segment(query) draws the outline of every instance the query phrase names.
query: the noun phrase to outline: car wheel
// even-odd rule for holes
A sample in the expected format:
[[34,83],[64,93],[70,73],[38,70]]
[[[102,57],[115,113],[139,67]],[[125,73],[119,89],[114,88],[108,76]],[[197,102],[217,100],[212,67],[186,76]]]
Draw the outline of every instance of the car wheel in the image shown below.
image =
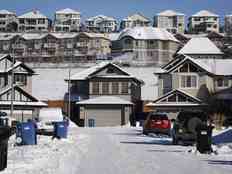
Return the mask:
[[202,122],[199,118],[195,117],[194,117],[190,119],[187,124],[188,130],[194,134],[196,134],[196,127],[200,124],[202,124]]
[[147,131],[143,131],[144,136],[145,135],[148,135],[148,132]]

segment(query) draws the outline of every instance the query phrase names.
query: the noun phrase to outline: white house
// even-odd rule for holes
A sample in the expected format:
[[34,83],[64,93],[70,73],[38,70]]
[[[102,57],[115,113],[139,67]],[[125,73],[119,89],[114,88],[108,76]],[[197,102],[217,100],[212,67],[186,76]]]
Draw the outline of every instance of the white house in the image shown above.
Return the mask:
[[206,10],[202,10],[189,17],[188,30],[191,33],[205,33],[213,31],[219,32],[220,25],[219,24],[219,17],[218,15]]
[[0,10],[0,32],[10,32],[8,31],[12,32],[15,31],[13,32],[17,31],[18,26],[17,21],[16,14],[7,10]]
[[164,11],[159,13],[155,16],[154,17],[154,27],[163,28],[168,30],[169,32],[174,33],[184,33],[185,31],[185,14],[181,13],[171,10],[166,10]]
[[59,10],[55,12],[54,29],[54,31],[59,32],[65,32],[78,31],[80,30],[81,20],[80,12],[77,11],[69,8],[64,8],[66,9]]
[[18,28],[19,32],[25,32],[42,31],[48,31],[49,29],[49,19],[39,11],[37,10],[33,10],[35,11],[31,11],[22,15],[18,16],[19,23]]

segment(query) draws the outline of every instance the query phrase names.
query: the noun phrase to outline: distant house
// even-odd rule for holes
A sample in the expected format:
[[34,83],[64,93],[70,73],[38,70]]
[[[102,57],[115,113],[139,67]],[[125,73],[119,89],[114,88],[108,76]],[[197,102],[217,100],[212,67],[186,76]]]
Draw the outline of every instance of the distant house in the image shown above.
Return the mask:
[[150,27],[136,27],[130,28],[125,29],[119,34],[118,39],[112,42],[112,55],[116,55],[132,53],[127,57],[132,59],[130,63],[134,63],[136,65],[163,65],[167,63],[171,60],[173,56],[176,52],[179,46],[179,41],[170,33],[167,30],[158,28]]
[[232,14],[230,15],[226,15],[224,20],[225,26],[225,33],[229,36],[231,36],[232,34]]
[[[47,105],[47,104],[40,101],[38,99],[31,95],[32,89],[32,77],[36,73],[30,68],[21,62],[15,61],[13,66],[12,67],[13,59],[10,55],[1,55],[0,58],[0,110],[5,112],[10,113],[11,103],[11,99],[13,99],[14,113],[14,118],[12,118],[20,121],[25,120],[29,118],[36,118],[38,115],[40,108],[48,106]],[[11,98],[12,90],[11,84],[12,80],[12,73],[11,75],[12,70],[14,71],[13,94],[14,94],[13,98]]]
[[22,15],[18,16],[18,20],[19,22],[18,27],[18,31],[21,32],[32,32],[39,31],[44,32],[49,30],[50,22],[50,20],[44,15],[39,11],[37,10],[33,11],[31,11]]
[[18,26],[17,21],[16,14],[7,10],[0,10],[0,32],[16,32],[18,30]]
[[171,10],[166,10],[162,12],[161,12],[156,15],[155,14],[154,21],[154,27],[167,29],[169,32],[174,33],[184,33],[185,31],[185,15],[183,13],[179,13],[175,11]]
[[219,32],[220,25],[219,22],[219,17],[218,15],[206,10],[202,10],[189,17],[188,30],[188,32],[194,34],[205,33],[213,31]]
[[69,8],[64,8],[66,9],[59,10],[55,12],[54,29],[54,31],[59,32],[63,32],[80,31],[81,21],[80,12],[77,11]]
[[88,32],[94,32],[109,33],[116,32],[117,30],[117,20],[112,17],[110,17],[102,15],[98,15],[87,19],[86,20],[85,22],[86,26]]
[[140,13],[136,13],[134,14],[129,16],[125,18],[121,21],[120,28],[122,30],[126,28],[140,27],[144,27],[149,26],[151,22],[150,19],[149,19]]
[[[80,125],[84,125],[87,121],[83,119],[88,118],[84,115],[93,111],[86,110],[86,114],[84,109],[88,109],[90,106],[94,105],[93,109],[98,113],[93,117],[100,117],[103,108],[107,108],[108,115],[103,114],[101,118],[104,117],[111,117],[110,113],[114,114],[119,114],[117,119],[123,117],[120,123],[116,122],[114,123],[118,125],[125,123],[124,117],[119,110],[127,112],[131,114],[142,109],[141,102],[141,88],[142,82],[132,75],[128,73],[116,65],[111,63],[103,62],[98,64],[79,73],[75,74],[70,78],[71,88],[71,98],[72,106],[71,110],[72,118],[75,121]],[[108,120],[104,123],[99,123],[99,125],[108,125]],[[131,107],[134,103],[134,110],[131,109]],[[129,107],[130,109],[125,109],[124,107]],[[118,111],[114,111],[116,107]],[[66,100],[68,97],[66,93]],[[66,106],[66,112],[68,107]],[[68,79],[65,80],[68,81]],[[82,107],[78,106],[84,106]]]

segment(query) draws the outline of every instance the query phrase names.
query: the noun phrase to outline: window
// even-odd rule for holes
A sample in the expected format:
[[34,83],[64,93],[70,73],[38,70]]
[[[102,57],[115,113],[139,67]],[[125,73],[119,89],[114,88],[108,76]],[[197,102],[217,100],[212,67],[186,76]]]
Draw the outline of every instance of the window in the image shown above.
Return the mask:
[[132,44],[132,40],[130,39],[125,39],[125,44],[129,44],[128,45]]
[[38,19],[38,24],[45,24],[45,19]]
[[117,82],[112,82],[112,94],[119,94],[119,83]]
[[216,80],[216,83],[217,87],[220,87],[218,88],[223,87],[221,88],[225,87],[228,87],[229,85],[229,80],[228,79],[224,79],[220,78]]
[[128,82],[122,82],[121,85],[121,93],[124,94],[128,94],[128,89],[129,85],[128,87]]
[[195,75],[181,75],[181,79],[180,79],[181,81],[181,85],[180,83],[181,88],[197,88],[197,76]]
[[15,73],[14,78],[16,85],[17,83],[21,85],[27,85],[27,80],[26,75],[18,74],[16,74]]
[[162,49],[164,50],[168,50],[169,48],[169,42],[167,41],[163,41],[162,44]]
[[92,93],[95,94],[99,94],[99,82],[93,82],[92,85]]
[[102,82],[102,94],[109,94],[109,83],[107,82]]

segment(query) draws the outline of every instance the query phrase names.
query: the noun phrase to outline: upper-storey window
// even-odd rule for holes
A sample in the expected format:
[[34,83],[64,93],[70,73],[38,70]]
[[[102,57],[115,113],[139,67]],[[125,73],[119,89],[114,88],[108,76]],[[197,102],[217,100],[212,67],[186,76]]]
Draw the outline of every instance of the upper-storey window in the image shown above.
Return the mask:
[[183,88],[197,88],[197,75],[181,75],[180,78],[180,87]]
[[119,94],[119,83],[117,82],[112,82],[112,94]]
[[229,80],[227,79],[220,78],[216,80],[216,86],[220,88],[229,87]]
[[121,85],[121,93],[124,94],[128,94],[129,85],[128,82],[122,82]]
[[19,83],[21,85],[27,85],[27,79],[26,75],[22,74],[16,74],[14,75],[15,83]]
[[102,94],[107,95],[105,94],[109,94],[109,83],[107,82],[102,82]]
[[95,94],[99,94],[99,88],[100,90],[99,86],[100,86],[99,82],[93,82],[92,85],[92,93]]

